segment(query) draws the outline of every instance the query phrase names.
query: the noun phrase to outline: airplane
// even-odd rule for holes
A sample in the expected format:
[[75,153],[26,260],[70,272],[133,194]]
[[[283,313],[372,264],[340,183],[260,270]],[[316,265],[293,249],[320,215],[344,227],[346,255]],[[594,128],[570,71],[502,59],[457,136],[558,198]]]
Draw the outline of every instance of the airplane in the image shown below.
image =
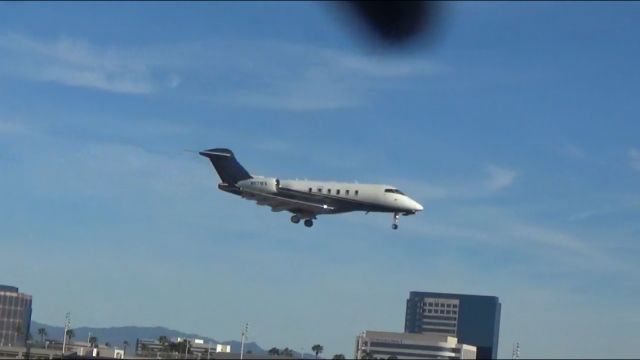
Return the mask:
[[355,211],[393,213],[393,220],[392,229],[398,229],[399,215],[412,215],[423,210],[423,206],[394,187],[388,185],[299,180],[281,180],[277,178],[250,175],[247,171],[236,159],[232,151],[225,148],[214,148],[198,152],[210,160],[220,178],[219,189],[246,199],[256,201],[258,205],[270,206],[273,212],[288,211],[292,213],[291,222],[296,224],[303,220],[306,227],[311,227],[318,215],[345,213]]

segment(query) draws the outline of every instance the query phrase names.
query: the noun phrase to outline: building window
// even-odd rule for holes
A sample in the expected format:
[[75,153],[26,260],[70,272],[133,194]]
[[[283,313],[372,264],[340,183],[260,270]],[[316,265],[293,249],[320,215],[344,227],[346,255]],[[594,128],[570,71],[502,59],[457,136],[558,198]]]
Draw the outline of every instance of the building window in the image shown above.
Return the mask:
[[446,310],[446,314],[450,315],[451,314],[451,310]]
[[444,314],[446,312],[444,310],[440,310],[440,314]]
[[457,311],[455,310],[453,310],[452,313],[453,315],[457,315]]
[[459,306],[457,304],[453,304],[453,308],[455,309]]
[[337,189],[336,191],[336,195],[340,195],[340,189]]
[[429,302],[428,305],[429,307],[433,307],[433,303],[431,302]]
[[427,311],[430,315],[432,313],[432,309],[428,309]]
[[447,309],[448,308],[452,308],[451,307],[452,304],[446,304]]

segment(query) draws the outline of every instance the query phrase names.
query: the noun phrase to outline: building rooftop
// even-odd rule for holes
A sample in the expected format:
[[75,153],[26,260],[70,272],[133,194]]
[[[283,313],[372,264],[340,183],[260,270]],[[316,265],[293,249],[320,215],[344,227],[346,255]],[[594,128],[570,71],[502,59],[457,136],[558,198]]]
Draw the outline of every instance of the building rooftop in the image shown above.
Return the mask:
[[18,292],[18,288],[13,286],[5,285],[1,285],[0,283],[0,292],[9,292],[16,293]]
[[497,296],[487,295],[462,294],[456,293],[443,293],[439,292],[421,291],[410,291],[410,297],[416,296],[420,296],[420,297],[424,296],[426,297],[430,296],[437,297],[441,297],[464,298],[478,298],[489,299],[499,301],[499,299]]

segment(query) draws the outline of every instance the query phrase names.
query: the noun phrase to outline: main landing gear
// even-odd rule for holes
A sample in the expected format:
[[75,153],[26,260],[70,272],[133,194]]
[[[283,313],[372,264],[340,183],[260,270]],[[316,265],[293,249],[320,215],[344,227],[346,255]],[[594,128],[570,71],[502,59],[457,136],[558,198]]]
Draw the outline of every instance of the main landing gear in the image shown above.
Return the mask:
[[399,226],[398,224],[399,220],[399,213],[394,213],[393,219],[394,217],[394,223],[392,224],[392,228],[393,230],[397,230]]
[[[297,224],[301,221],[301,217],[299,215],[295,214],[291,216],[291,219],[290,219],[292,223]],[[313,220],[311,219],[305,219],[304,221],[304,225],[307,227],[312,227],[313,225]]]

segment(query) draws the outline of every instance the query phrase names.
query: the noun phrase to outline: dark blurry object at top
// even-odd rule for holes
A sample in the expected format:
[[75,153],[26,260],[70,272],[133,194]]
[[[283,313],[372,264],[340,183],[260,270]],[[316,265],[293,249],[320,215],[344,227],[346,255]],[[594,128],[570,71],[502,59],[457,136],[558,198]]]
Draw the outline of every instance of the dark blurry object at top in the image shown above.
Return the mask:
[[434,24],[439,11],[439,4],[436,2],[424,1],[349,1],[342,4],[363,23],[366,32],[374,35],[374,38],[390,45],[396,46],[406,44],[415,39],[420,35],[429,35],[433,30]]

